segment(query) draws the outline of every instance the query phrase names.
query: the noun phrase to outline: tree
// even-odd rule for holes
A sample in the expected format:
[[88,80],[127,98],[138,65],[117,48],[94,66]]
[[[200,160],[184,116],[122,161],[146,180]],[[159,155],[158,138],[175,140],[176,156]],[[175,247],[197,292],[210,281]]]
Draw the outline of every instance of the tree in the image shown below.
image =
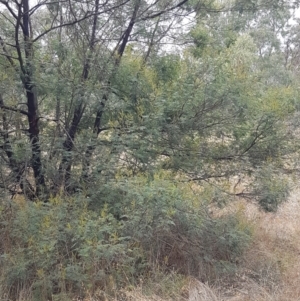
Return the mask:
[[[92,131],[95,137],[102,131],[101,127],[103,110],[110,90],[110,84],[117,70],[127,45],[132,38],[139,40],[140,33],[134,30],[135,25],[147,22],[149,27],[155,24],[153,39],[157,30],[158,22],[154,18],[160,18],[161,22],[169,18],[177,18],[176,14],[187,1],[173,1],[166,3],[159,1],[154,4],[148,4],[142,1],[117,1],[108,3],[97,0],[79,3],[51,2],[42,1],[30,8],[29,0],[24,0],[19,3],[12,1],[0,1],[4,9],[1,13],[4,24],[1,36],[2,55],[6,58],[5,67],[14,69],[22,84],[22,89],[14,77],[19,90],[25,93],[25,105],[23,99],[6,107],[6,98],[10,98],[10,90],[2,94],[1,107],[4,111],[14,112],[22,115],[27,118],[28,129],[21,130],[28,133],[31,149],[31,156],[30,163],[22,161],[23,169],[13,165],[13,160],[9,160],[9,170],[17,170],[13,183],[5,183],[14,188],[17,184],[24,194],[25,192],[24,182],[30,189],[31,193],[26,195],[30,198],[47,196],[50,191],[45,179],[45,166],[43,162],[40,137],[41,120],[52,120],[57,123],[57,130],[61,127],[60,122],[65,125],[64,131],[59,130],[63,138],[61,157],[58,170],[50,181],[57,186],[68,187],[72,163],[72,154],[77,133],[88,106],[92,94],[90,88],[96,85],[103,87],[101,100],[91,108],[95,115],[95,119]],[[70,99],[65,99],[65,104],[69,100],[69,107],[65,106],[64,119],[61,111],[62,101],[58,91],[50,91],[45,86],[45,81],[52,75],[62,79],[68,54],[72,54],[73,60],[69,66],[69,76],[75,76],[74,86],[67,88],[61,87]],[[38,97],[38,92],[43,95],[48,104],[52,101],[52,97],[56,95],[55,116],[50,116],[53,111],[47,116],[40,115],[40,111],[44,109]],[[6,152],[7,157],[14,157],[11,144],[12,140],[6,129],[7,125],[5,120],[3,126],[4,132],[2,136],[10,151]],[[86,151],[88,157],[92,156],[94,147],[90,146]],[[34,183],[30,183],[28,179],[31,168],[33,172]],[[56,70],[45,68],[48,64],[56,64]],[[88,166],[84,165],[83,177],[87,177]],[[13,39],[6,32],[14,32]],[[63,41],[68,41],[71,45],[66,47]],[[48,155],[52,160],[54,153]],[[3,113],[4,121],[7,113]],[[19,191],[12,187],[12,191]]]
[[[219,198],[235,195],[229,188],[234,178],[246,177],[250,184],[256,177],[261,180],[262,169],[275,172],[284,167],[283,157],[295,152],[287,132],[287,119],[294,110],[293,102],[295,98],[294,79],[285,65],[279,34],[283,34],[290,15],[287,3],[283,1],[284,13],[279,13],[281,2],[260,3],[212,1],[158,1],[151,3],[143,0],[66,2],[62,1],[41,1],[30,8],[28,0],[20,1],[1,1],[1,57],[3,84],[0,91],[1,123],[1,170],[3,191],[24,194],[27,198],[48,200],[50,195],[82,193],[106,203],[107,183],[143,174],[152,177],[158,170],[165,170],[175,179],[197,182],[203,189],[208,184],[219,191]],[[256,197],[262,190],[254,185],[238,195]],[[173,42],[179,52],[163,45]],[[181,25],[183,29],[179,36],[174,33]],[[185,25],[189,17],[193,26]]]

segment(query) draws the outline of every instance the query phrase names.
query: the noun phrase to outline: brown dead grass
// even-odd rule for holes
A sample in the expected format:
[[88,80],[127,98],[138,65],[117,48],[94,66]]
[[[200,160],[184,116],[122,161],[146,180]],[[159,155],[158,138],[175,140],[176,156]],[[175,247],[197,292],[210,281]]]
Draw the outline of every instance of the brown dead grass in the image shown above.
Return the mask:
[[[217,287],[211,287],[192,278],[188,280],[188,285],[181,289],[187,291],[186,297],[181,296],[176,300],[199,301],[300,301],[300,187],[291,194],[289,201],[282,205],[277,213],[266,213],[259,210],[256,205],[243,201],[238,201],[231,206],[226,208],[226,214],[228,211],[235,212],[246,223],[251,223],[254,233],[254,239],[252,244],[246,252],[241,261],[240,267],[233,282],[229,285],[220,283]],[[147,296],[138,288],[126,293],[127,300],[148,301],[170,301],[175,299],[163,298],[155,294]],[[220,211],[215,214],[225,214]]]
[[[238,214],[239,218],[244,222],[252,225],[254,236],[253,242],[246,252],[241,260],[240,267],[231,283],[222,283],[222,281],[215,287],[211,287],[207,284],[201,282],[194,278],[188,278],[184,281],[178,282],[174,281],[174,291],[168,294],[160,292],[165,289],[163,281],[159,279],[152,284],[152,292],[146,291],[142,285],[116,293],[115,296],[108,296],[104,295],[92,298],[84,301],[113,301],[217,301],[300,301],[300,188],[296,188],[291,195],[288,202],[282,205],[276,213],[266,213],[259,210],[255,204],[243,201],[238,201],[225,209],[220,211],[216,211],[216,215],[220,215],[230,213]],[[19,301],[32,300],[24,291],[20,296]],[[24,200],[18,200],[20,203]],[[173,290],[169,287],[170,292]]]
[[239,271],[237,282],[232,290],[232,296],[222,300],[231,301],[246,301],[250,300],[265,301],[300,301],[300,189],[295,189],[291,195],[288,202],[282,205],[276,213],[266,213],[259,210],[255,204],[243,202],[239,202],[229,209],[226,210],[238,211],[241,216],[248,222],[252,223],[254,231],[254,238],[251,246],[244,255],[243,262]]

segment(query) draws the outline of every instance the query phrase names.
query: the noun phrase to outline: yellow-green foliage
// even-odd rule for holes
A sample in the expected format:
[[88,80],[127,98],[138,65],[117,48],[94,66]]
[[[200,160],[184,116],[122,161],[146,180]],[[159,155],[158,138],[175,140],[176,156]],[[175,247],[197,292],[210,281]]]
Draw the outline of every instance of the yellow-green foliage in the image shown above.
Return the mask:
[[139,261],[140,268],[146,265],[158,263],[166,268],[175,270],[185,274],[197,275],[207,280],[216,278],[220,271],[219,265],[229,264],[232,268],[235,264],[235,260],[241,255],[251,238],[251,230],[246,224],[241,222],[238,216],[224,216],[220,218],[215,218],[207,213],[208,206],[211,202],[204,198],[205,193],[200,190],[191,191],[191,185],[181,182],[180,177],[177,183],[168,172],[162,171],[151,176],[138,176],[129,181],[126,179],[119,179],[114,188],[122,195],[121,206],[114,197],[114,209],[119,208],[119,212],[113,211],[119,216],[121,211],[125,219],[124,228],[125,236],[130,236],[133,241],[133,246],[139,246],[143,252],[142,257]]
[[94,196],[92,200],[81,197],[67,199],[55,198],[47,204],[18,202],[2,203],[0,214],[0,234],[2,238],[0,245],[1,254],[0,297],[18,298],[21,291],[27,291],[30,299],[42,301],[51,298],[62,298],[88,294],[92,295],[98,290],[110,290],[125,285],[134,284],[142,277],[147,278],[152,269],[158,265],[164,270],[174,270],[182,274],[198,276],[210,281],[224,272],[224,266],[234,268],[235,262],[249,242],[251,234],[246,225],[240,223],[239,218],[232,216],[216,219],[208,215],[206,203],[197,192],[191,192],[189,185],[174,181],[169,173],[163,171],[156,174],[133,177],[130,181],[120,176],[114,184],[109,186],[109,191],[104,189],[102,195]]
[[[87,210],[87,202],[83,199],[77,200],[67,200],[53,199],[49,204],[37,203],[30,203],[23,205],[12,203],[10,208],[1,212],[1,237],[5,237],[1,244],[1,293],[13,297],[18,295],[21,289],[30,291],[34,300],[47,300],[53,294],[74,293],[79,294],[87,290],[93,290],[96,286],[104,287],[109,276],[113,275],[117,265],[119,269],[131,260],[125,252],[125,243],[119,235],[122,225],[104,210],[98,213]],[[6,211],[9,210],[9,217]]]

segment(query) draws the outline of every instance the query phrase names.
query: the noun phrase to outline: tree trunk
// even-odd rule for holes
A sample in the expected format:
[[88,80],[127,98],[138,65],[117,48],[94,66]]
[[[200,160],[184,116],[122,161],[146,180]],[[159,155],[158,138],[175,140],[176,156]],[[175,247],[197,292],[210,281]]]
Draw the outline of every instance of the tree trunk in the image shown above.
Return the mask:
[[[70,188],[70,183],[72,159],[72,152],[74,145],[74,140],[83,114],[85,109],[86,105],[84,101],[84,91],[78,91],[79,96],[75,108],[72,121],[70,126],[65,140],[63,144],[63,149],[64,151],[61,163],[59,169],[59,177],[60,181],[59,185],[62,185],[64,190]],[[90,71],[90,65],[91,57],[93,54],[96,41],[96,33],[98,21],[99,5],[99,0],[95,0],[95,10],[92,27],[91,36],[89,44],[89,52],[87,56],[86,60],[84,64],[81,78],[81,82],[84,83],[88,80]]]
[[[104,94],[101,102],[97,111],[94,123],[92,141],[90,145],[88,146],[84,156],[82,172],[81,177],[81,182],[83,183],[87,181],[89,177],[89,174],[91,159],[96,147],[96,140],[101,131],[101,123],[103,114],[109,91],[109,86],[108,91]],[[140,0],[136,2],[132,16],[128,25],[122,37],[123,37],[121,41],[120,45],[117,50],[116,58],[114,64],[114,70],[111,76],[112,79],[116,73],[122,57],[127,46],[130,35],[132,32],[136,20],[140,5]],[[109,83],[112,81],[110,80],[107,82]]]
[[[25,65],[23,65],[23,60],[19,56],[22,73],[21,76],[26,93],[28,112],[28,117],[29,129],[28,129],[31,146],[32,154],[31,162],[34,175],[35,182],[36,188],[36,197],[41,198],[46,201],[47,199],[47,189],[44,175],[42,166],[41,155],[41,151],[39,139],[39,122],[38,109],[37,94],[34,82],[33,73],[31,62],[33,57],[33,51],[32,44],[30,36],[30,23],[29,4],[29,0],[23,0],[21,3],[23,10],[21,15],[22,15],[23,26],[22,27],[24,39]],[[19,44],[17,40],[17,44]]]

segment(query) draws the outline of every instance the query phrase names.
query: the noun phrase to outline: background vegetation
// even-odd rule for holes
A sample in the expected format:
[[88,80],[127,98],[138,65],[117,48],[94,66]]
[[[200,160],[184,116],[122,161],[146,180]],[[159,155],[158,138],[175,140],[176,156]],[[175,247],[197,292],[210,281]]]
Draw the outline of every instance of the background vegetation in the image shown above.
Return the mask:
[[298,1],[253,1],[144,1],[140,0],[110,1],[0,1],[0,236],[0,298],[10,300],[69,300],[73,298],[129,299],[152,292],[157,298],[192,300],[195,288],[217,299],[217,293],[201,283],[229,285],[236,282],[237,277],[247,277],[265,289],[266,294],[278,286],[284,274],[284,258],[258,255],[253,267],[246,264],[256,242],[258,227],[247,215],[245,202],[254,203],[265,212],[274,212],[288,199],[291,189],[297,180],[299,137],[299,41],[297,12]]

